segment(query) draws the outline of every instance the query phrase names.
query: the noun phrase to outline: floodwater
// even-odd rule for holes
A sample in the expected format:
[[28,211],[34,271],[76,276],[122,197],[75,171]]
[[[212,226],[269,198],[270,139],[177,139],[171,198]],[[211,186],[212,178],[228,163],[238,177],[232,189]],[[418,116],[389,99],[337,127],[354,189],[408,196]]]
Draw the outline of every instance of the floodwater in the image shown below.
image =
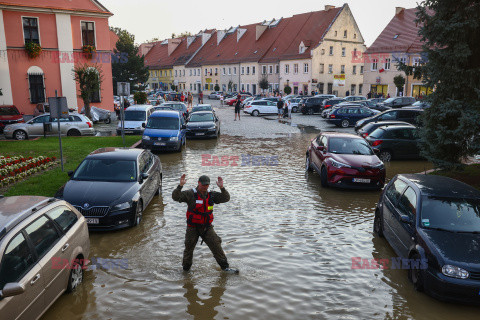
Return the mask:
[[[321,319],[478,319],[478,308],[440,302],[414,290],[404,270],[352,269],[352,257],[384,259],[394,257],[394,253],[385,240],[375,237],[372,231],[374,209],[380,192],[348,191],[322,188],[318,174],[304,172],[305,150],[315,133],[310,127],[301,132],[274,139],[251,139],[222,135],[218,140],[188,141],[186,149],[178,154],[161,154],[164,174],[163,195],[156,197],[147,209],[140,226],[123,231],[91,234],[92,258],[128,259],[128,267],[106,270],[101,269],[86,271],[83,285],[73,294],[65,294],[49,309],[42,319]],[[171,193],[184,172],[187,176],[187,187],[194,187],[200,174],[207,174],[213,179],[221,175],[231,196],[230,202],[215,206],[215,229],[220,236],[231,266],[241,269],[239,275],[226,274],[221,271],[206,245],[197,244],[191,272],[183,273],[181,264],[184,242],[186,205],[171,200]],[[403,161],[386,164],[388,179],[399,173],[417,173],[429,168],[429,163],[420,161]],[[202,153],[217,156],[239,156],[238,166],[202,166]],[[274,161],[242,166],[242,156],[261,156]]]

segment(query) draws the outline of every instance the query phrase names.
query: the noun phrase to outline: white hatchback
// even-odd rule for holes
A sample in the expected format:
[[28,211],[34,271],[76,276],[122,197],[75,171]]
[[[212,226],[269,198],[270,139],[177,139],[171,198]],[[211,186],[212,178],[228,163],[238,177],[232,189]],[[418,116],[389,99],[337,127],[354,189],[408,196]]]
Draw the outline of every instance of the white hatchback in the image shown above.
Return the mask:
[[245,105],[244,109],[244,113],[247,113],[253,116],[257,116],[265,114],[278,114],[277,103],[272,101],[266,100],[256,100],[258,101],[253,101]]

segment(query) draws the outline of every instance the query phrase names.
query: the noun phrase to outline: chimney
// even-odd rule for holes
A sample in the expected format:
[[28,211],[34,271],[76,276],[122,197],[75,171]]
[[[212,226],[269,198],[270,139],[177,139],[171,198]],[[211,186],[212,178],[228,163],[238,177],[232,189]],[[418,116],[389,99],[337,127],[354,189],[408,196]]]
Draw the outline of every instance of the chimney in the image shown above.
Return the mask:
[[401,7],[396,7],[395,10],[395,15],[397,15],[405,10],[405,8]]
[[170,56],[173,52],[178,46],[181,42],[181,39],[168,39],[168,55]]
[[256,41],[258,40],[267,28],[267,26],[261,25],[256,25]]
[[333,5],[325,5],[325,11],[330,11],[328,10],[333,9],[336,7]]

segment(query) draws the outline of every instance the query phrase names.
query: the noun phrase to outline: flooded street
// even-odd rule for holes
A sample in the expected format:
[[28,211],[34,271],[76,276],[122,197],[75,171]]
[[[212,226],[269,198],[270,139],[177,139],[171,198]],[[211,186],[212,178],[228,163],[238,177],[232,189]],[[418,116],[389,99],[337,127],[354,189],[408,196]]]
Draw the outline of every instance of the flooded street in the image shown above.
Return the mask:
[[[407,278],[407,270],[352,269],[352,257],[388,259],[396,255],[386,241],[374,236],[372,231],[374,208],[379,198],[380,192],[347,191],[321,187],[319,174],[313,173],[305,174],[304,167],[306,148],[324,123],[320,116],[294,115],[294,126],[273,120],[243,116],[241,121],[233,122],[233,108],[217,110],[222,126],[219,140],[187,141],[187,146],[181,153],[159,154],[163,167],[163,194],[155,198],[145,211],[141,226],[117,232],[91,233],[91,258],[127,259],[128,267],[105,270],[99,269],[86,271],[84,282],[77,292],[60,297],[41,319],[319,319],[478,319],[478,308],[440,302],[422,293],[417,293]],[[214,206],[214,229],[223,240],[223,247],[232,267],[241,269],[239,275],[225,274],[220,270],[206,244],[197,244],[191,271],[184,274],[181,264],[184,246],[186,205],[174,202],[170,195],[184,172],[188,176],[185,189],[195,187],[200,174],[211,176],[213,190],[219,190],[212,180],[221,175],[231,196],[230,202]],[[425,161],[394,161],[386,165],[388,180],[398,173],[416,173],[431,168]],[[202,165],[202,155],[217,156],[238,157],[237,165],[213,166]],[[276,161],[246,162],[253,155]],[[303,117],[305,122],[295,121]]]

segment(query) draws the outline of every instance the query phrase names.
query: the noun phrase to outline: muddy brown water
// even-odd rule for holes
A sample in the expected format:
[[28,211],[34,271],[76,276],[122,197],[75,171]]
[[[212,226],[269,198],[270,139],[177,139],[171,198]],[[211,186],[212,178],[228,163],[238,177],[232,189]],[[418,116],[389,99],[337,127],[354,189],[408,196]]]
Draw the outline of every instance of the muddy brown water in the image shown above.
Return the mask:
[[[179,154],[160,154],[164,175],[163,195],[156,197],[146,210],[141,226],[123,231],[103,233],[91,233],[91,257],[117,259],[128,259],[128,269],[119,269],[86,271],[84,282],[76,293],[63,295],[46,313],[44,319],[315,319],[478,319],[479,308],[439,302],[413,289],[404,270],[352,269],[351,257],[374,258],[390,258],[396,256],[385,240],[373,236],[372,229],[374,208],[379,198],[379,192],[348,191],[322,188],[318,174],[304,174],[304,151],[315,134],[309,130],[305,133],[289,135],[274,139],[248,139],[223,135],[218,140],[188,141],[186,150]],[[194,263],[189,273],[183,273],[181,266],[185,228],[185,205],[174,202],[171,198],[171,192],[176,186],[182,173],[187,175],[187,187],[193,187],[199,175],[222,176],[231,195],[231,202],[215,206],[215,229],[222,238],[224,249],[231,265],[240,269],[240,275],[229,275],[221,272],[207,246],[198,244],[194,256]],[[397,173],[415,173],[431,167],[425,161],[401,161],[387,164],[387,174],[389,179]],[[239,157],[238,166],[202,166],[202,154]],[[278,165],[241,166],[242,154],[269,157],[278,156]]]

